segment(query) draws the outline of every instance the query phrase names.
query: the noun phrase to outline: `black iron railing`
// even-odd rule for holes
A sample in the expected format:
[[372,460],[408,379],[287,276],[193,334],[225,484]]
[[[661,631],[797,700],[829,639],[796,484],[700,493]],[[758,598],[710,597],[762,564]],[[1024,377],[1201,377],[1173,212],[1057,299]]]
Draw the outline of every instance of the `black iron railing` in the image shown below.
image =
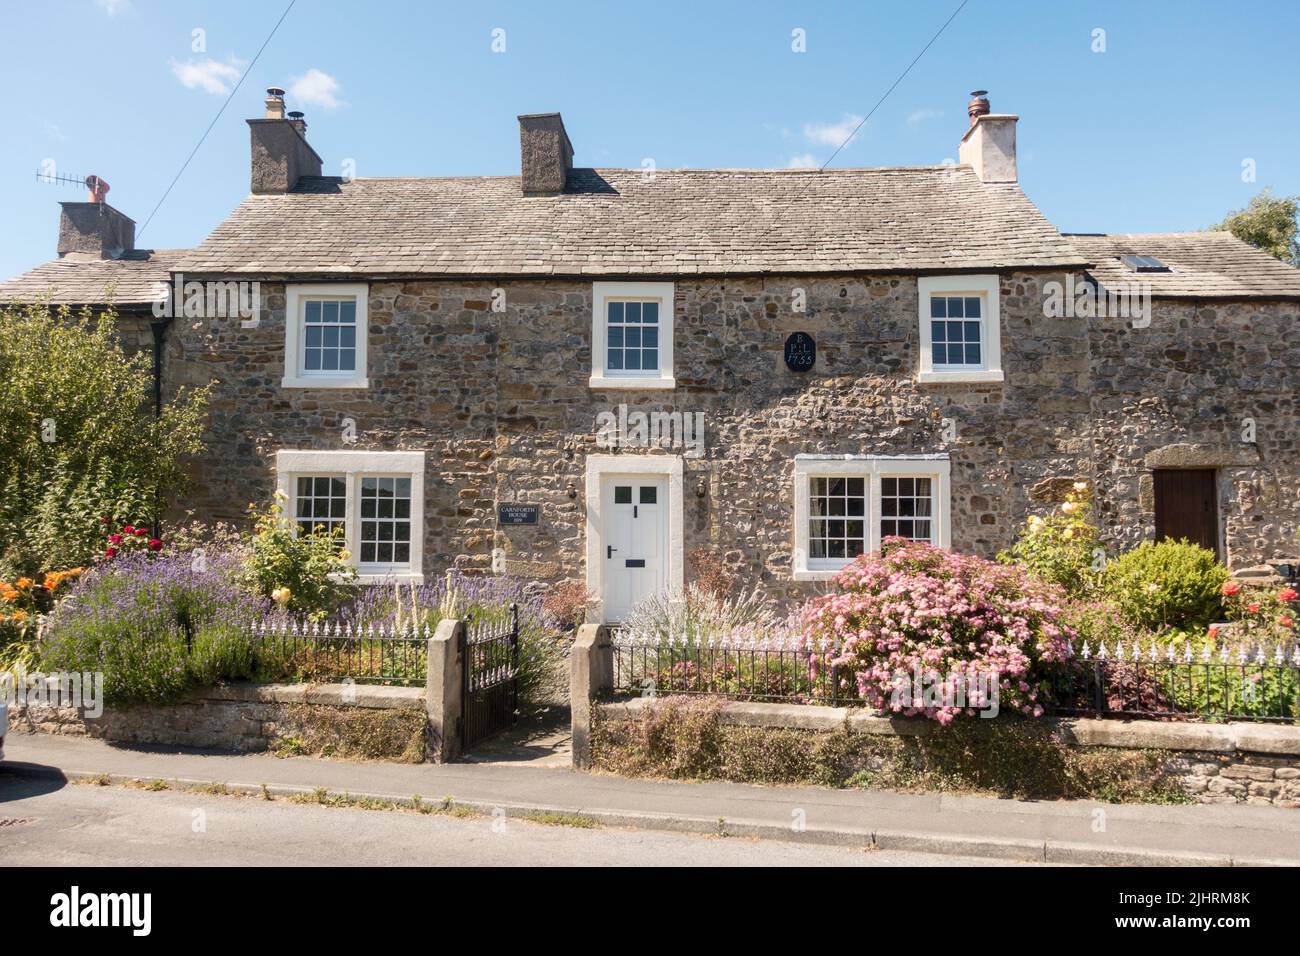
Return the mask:
[[629,638],[616,632],[613,644],[613,687],[615,694],[646,696],[685,694],[719,696],[738,700],[842,705],[856,702],[856,691],[837,667],[827,664],[821,656],[790,641],[756,639],[731,643],[664,639],[659,641]]
[[1085,643],[1077,649],[1073,660],[1052,678],[1054,709],[1058,714],[1110,717],[1152,717],[1178,719],[1300,721],[1300,646],[1289,644],[1207,643],[1199,647],[1135,643],[1091,646]]
[[[1047,699],[1052,713],[1069,716],[1136,717],[1193,720],[1225,720],[1300,721],[1300,647],[1293,645],[1210,645],[1198,647],[1146,644],[1091,647],[1081,642],[1070,658],[1050,671]],[[748,701],[862,706],[852,668],[828,664],[829,655],[801,646],[797,639],[719,642],[637,638],[616,631],[612,640],[613,692],[616,696],[706,695]]]
[[432,633],[428,625],[411,624],[401,628],[372,626],[363,627],[337,622],[274,621],[262,623],[253,629],[252,640],[254,662],[261,677],[278,680],[352,680],[359,683],[380,683],[421,686],[426,680],[427,642]]

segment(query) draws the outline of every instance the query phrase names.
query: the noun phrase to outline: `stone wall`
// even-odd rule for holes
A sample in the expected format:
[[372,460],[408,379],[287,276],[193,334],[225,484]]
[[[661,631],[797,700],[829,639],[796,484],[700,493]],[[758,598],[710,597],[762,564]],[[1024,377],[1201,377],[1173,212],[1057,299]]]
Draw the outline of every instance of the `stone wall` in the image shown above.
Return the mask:
[[[207,520],[241,518],[248,503],[271,496],[276,449],[342,449],[343,418],[357,422],[357,449],[426,451],[424,572],[503,570],[542,582],[584,578],[584,458],[595,449],[595,417],[624,403],[634,408],[705,413],[706,455],[685,461],[685,550],[712,548],[746,579],[779,598],[801,599],[813,586],[791,581],[794,455],[801,453],[949,453],[952,460],[952,546],[988,556],[1010,544],[1026,515],[1052,497],[1053,478],[1096,480],[1108,547],[1128,546],[1152,534],[1150,463],[1182,442],[1221,468],[1229,561],[1245,565],[1295,551],[1300,502],[1300,447],[1294,394],[1300,382],[1300,324],[1295,303],[1211,307],[1158,301],[1151,328],[1126,330],[1102,320],[1044,317],[1045,284],[1065,276],[1044,271],[1008,273],[1000,282],[1005,384],[917,384],[917,282],[913,275],[684,279],[676,281],[675,392],[590,390],[592,283],[564,280],[374,282],[370,298],[369,390],[284,390],[284,284],[263,282],[263,321],[253,330],[228,320],[177,320],[168,336],[168,388],[215,378],[207,456],[188,507]],[[782,362],[783,340],[796,329],[814,334],[818,363],[811,373],[791,373]],[[539,525],[496,528],[495,504],[506,500],[541,504]],[[1244,414],[1257,418],[1259,441],[1247,448],[1237,438]],[[795,287],[806,293],[806,313],[790,310]],[[505,290],[505,312],[490,311],[495,287]],[[955,427],[955,439],[945,440],[945,418]]]
[[[1134,720],[1066,719],[1027,727],[1027,722],[1002,719],[973,729],[990,731],[988,738],[972,738],[961,745],[968,759],[976,764],[1013,760],[1009,755],[1037,745],[1032,736],[995,742],[998,728],[1013,732],[1041,728],[1059,746],[1083,755],[1105,754],[1115,758],[1098,766],[1097,789],[1103,793],[1125,774],[1139,774],[1141,779],[1127,781],[1134,792],[1166,793],[1171,784],[1186,797],[1201,803],[1244,803],[1300,809],[1300,726],[1257,723],[1213,724]],[[686,706],[717,706],[716,717],[726,726],[802,732],[815,736],[899,741],[924,737],[931,741],[961,728],[946,728],[925,719],[883,716],[861,708],[838,708],[804,705],[712,701],[695,697]],[[597,732],[607,740],[618,740],[619,734],[606,732],[610,726],[630,727],[652,718],[663,701],[685,701],[681,697],[596,703],[582,713],[587,724],[579,728],[575,709],[575,766],[582,770],[593,764],[591,751],[577,745]],[[913,749],[883,747],[864,764],[872,776],[923,781],[927,778],[907,763],[916,756]],[[842,745],[825,748],[842,758],[854,748]],[[652,737],[643,729],[626,736],[642,741]],[[1053,772],[1067,774],[1064,766]]]
[[11,730],[94,737],[119,743],[204,748],[244,753],[271,750],[296,753],[309,752],[418,762],[424,758],[425,689],[355,685],[233,685],[207,689],[187,700],[170,705],[107,708],[99,718],[85,718],[76,709],[33,704],[10,712]]

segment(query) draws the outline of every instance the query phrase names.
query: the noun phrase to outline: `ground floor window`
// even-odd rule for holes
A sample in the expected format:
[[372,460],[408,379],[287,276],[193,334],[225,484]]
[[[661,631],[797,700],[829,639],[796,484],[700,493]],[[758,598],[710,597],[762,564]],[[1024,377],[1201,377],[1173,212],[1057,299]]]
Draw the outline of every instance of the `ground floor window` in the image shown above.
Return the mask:
[[843,456],[799,455],[795,462],[795,548],[793,566],[795,579],[820,579],[829,577],[862,554],[878,549],[883,538],[897,536],[947,547],[949,543],[949,486],[950,464],[946,456]]
[[317,528],[342,529],[342,540],[363,581],[397,580],[422,581],[422,529],[424,456],[422,452],[282,451],[277,453],[278,488],[288,499],[288,510],[301,533]]

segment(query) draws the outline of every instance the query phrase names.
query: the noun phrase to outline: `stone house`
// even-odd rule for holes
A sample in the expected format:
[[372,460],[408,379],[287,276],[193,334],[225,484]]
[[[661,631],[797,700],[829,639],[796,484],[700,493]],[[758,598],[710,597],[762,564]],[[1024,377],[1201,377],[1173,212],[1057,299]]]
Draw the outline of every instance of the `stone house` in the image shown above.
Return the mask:
[[[693,551],[705,548],[776,599],[797,600],[889,534],[991,556],[1077,479],[1092,484],[1110,553],[1156,536],[1192,537],[1240,568],[1300,552],[1300,273],[1225,233],[1061,235],[1017,184],[1015,115],[995,114],[977,97],[956,165],[830,170],[632,170],[580,168],[559,113],[520,116],[521,176],[369,179],[324,176],[300,114],[285,115],[282,94],[270,90],[264,118],[251,120],[251,195],[194,250],[135,251],[125,216],[103,203],[64,203],[58,259],[0,287],[0,298],[98,304],[112,295],[137,346],[155,348],[161,392],[215,379],[207,448],[187,507],[210,519],[234,519],[279,488],[302,524],[341,525],[364,578],[418,580],[451,568],[515,574],[538,582],[585,581],[613,621],[643,596],[690,580]],[[251,320],[203,307],[158,317],[156,283],[257,283],[259,307]]]

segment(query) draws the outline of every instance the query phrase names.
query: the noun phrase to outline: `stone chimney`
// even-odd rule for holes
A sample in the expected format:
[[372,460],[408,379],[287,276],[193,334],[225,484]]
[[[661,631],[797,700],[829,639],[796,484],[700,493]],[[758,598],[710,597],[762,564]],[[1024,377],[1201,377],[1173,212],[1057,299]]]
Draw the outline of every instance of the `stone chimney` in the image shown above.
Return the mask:
[[134,249],[134,221],[106,203],[105,198],[110,186],[97,176],[91,175],[85,180],[90,194],[85,202],[60,202],[61,208],[57,253],[61,258],[70,254],[105,259],[118,258],[124,253]]
[[958,162],[970,165],[982,182],[1017,182],[1016,143],[1016,131],[1017,115],[992,113],[984,90],[973,91],[968,108],[971,123],[960,141]]
[[255,194],[282,194],[293,189],[302,176],[321,176],[322,160],[305,140],[306,125],[300,117],[291,119],[285,117],[284,90],[270,87],[267,91],[265,118],[248,120],[251,138],[251,192]]
[[522,191],[524,196],[540,196],[555,195],[563,192],[572,166],[573,150],[560,114],[556,113],[518,115],[520,130]]

